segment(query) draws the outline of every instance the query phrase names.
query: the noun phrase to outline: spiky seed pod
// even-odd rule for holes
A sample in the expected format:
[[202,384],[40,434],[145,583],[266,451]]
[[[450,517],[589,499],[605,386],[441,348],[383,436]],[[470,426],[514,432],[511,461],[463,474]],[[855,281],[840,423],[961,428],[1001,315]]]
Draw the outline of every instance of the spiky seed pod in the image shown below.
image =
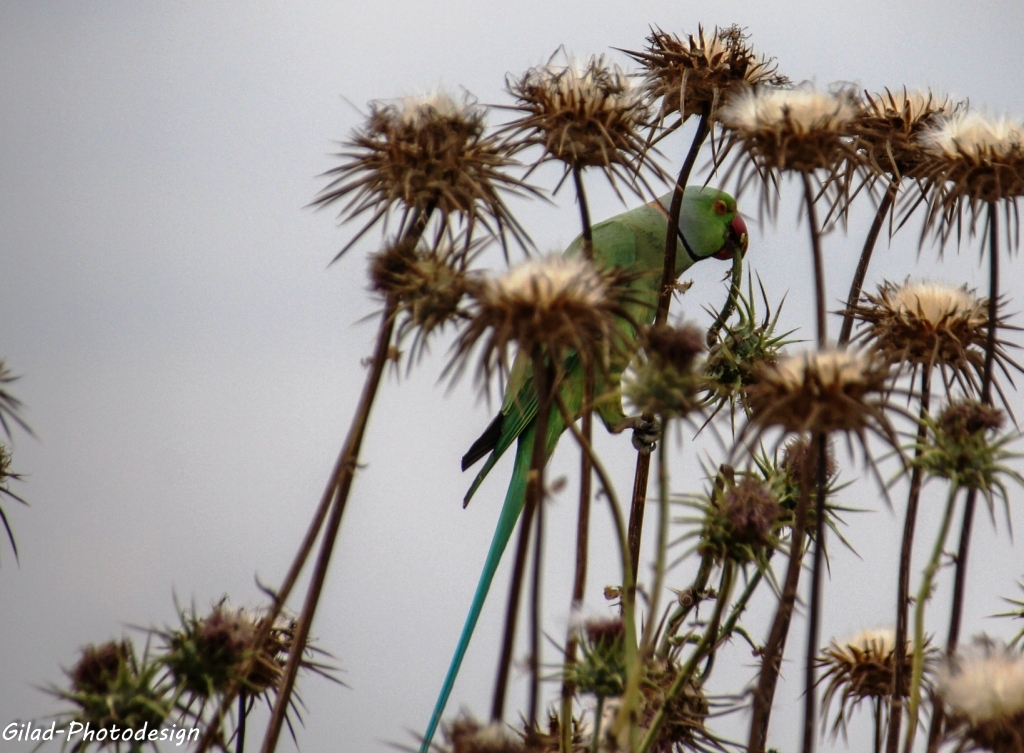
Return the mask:
[[852,126],[860,147],[864,150],[868,164],[875,173],[898,179],[912,175],[925,156],[918,135],[938,117],[949,114],[963,107],[963,103],[954,103],[950,98],[936,95],[930,91],[909,91],[905,88],[893,92],[887,88],[884,92],[865,92],[862,110]]
[[603,56],[590,57],[581,68],[570,58],[561,66],[552,62],[531,69],[518,78],[508,77],[506,87],[517,103],[510,108],[522,116],[502,127],[501,131],[514,150],[537,146],[543,150],[536,163],[552,160],[564,162],[566,170],[590,167],[601,168],[614,185],[616,176],[623,179],[639,193],[633,178],[638,175],[646,145],[639,128],[650,119],[650,110],[643,90],[635,86],[627,74],[617,66],[606,63]]
[[[651,750],[660,753],[671,753],[678,750],[700,750],[707,744],[714,744],[714,739],[704,725],[710,712],[710,705],[704,691],[691,679],[670,703],[660,729]],[[639,718],[640,729],[646,729],[664,704],[669,690],[678,675],[679,667],[672,661],[651,660],[648,664],[641,687],[642,700]]]
[[874,351],[812,350],[787,357],[760,369],[757,382],[748,388],[751,411],[750,425],[760,432],[774,426],[793,433],[829,433],[835,431],[854,433],[864,443],[866,431],[871,430],[895,445],[896,438],[886,414],[887,402],[886,384],[890,374],[890,367],[887,361]]
[[692,325],[677,327],[663,325],[649,328],[642,335],[643,351],[622,376],[622,392],[626,401],[631,404],[629,412],[670,417],[684,417],[699,407],[700,377],[694,370],[695,361],[704,348],[704,334]]
[[[864,323],[855,339],[879,348],[890,361],[911,368],[914,375],[919,367],[928,370],[938,367],[943,374],[945,384],[959,383],[965,391],[977,390],[984,370],[984,355],[988,334],[988,299],[979,297],[965,286],[957,287],[935,282],[907,282],[900,286],[886,280],[878,288],[876,294],[866,294],[863,302],[856,303],[849,309],[857,321]],[[995,354],[997,365],[1005,371],[1015,364],[1008,354],[1005,341],[997,336]],[[997,321],[997,329],[1007,329],[1005,322]]]
[[527,238],[505,204],[501,193],[537,193],[506,171],[516,164],[499,138],[486,135],[485,110],[467,95],[460,100],[440,90],[421,98],[408,97],[396,103],[373,102],[366,120],[342,145],[341,164],[323,174],[330,182],[312,203],[320,207],[344,201],[340,214],[345,221],[369,214],[369,219],[339,254],[344,252],[369,229],[395,211],[400,217],[398,236],[436,210],[443,218],[442,227],[448,227],[457,214],[470,229],[478,224],[504,243],[506,230],[525,245]]
[[469,716],[463,715],[450,724],[443,726],[443,731],[448,743],[447,750],[451,753],[522,753],[525,749],[522,739],[499,722],[493,722],[488,725],[481,724]]
[[[787,442],[783,450],[783,456],[780,467],[784,474],[796,484],[812,482],[816,475],[817,469],[813,462],[814,455],[811,440],[808,436],[800,436]],[[833,442],[829,441],[826,447],[826,477],[831,480],[838,475],[839,467],[835,458]]]
[[700,522],[699,541],[696,548],[703,555],[711,555],[717,563],[727,559],[739,564],[754,562],[766,568],[769,554],[778,546],[778,527],[784,512],[771,488],[762,480],[746,474],[738,480],[730,473],[719,474],[712,494],[694,499],[690,504],[703,513],[703,518]]
[[[70,703],[75,709],[61,714],[67,720],[89,725],[95,730],[112,730],[116,726],[119,731],[125,729],[138,730],[146,726],[150,729],[159,729],[172,713],[172,703],[166,692],[167,688],[158,683],[159,664],[145,656],[139,660],[131,643],[127,641],[112,641],[98,646],[92,645],[84,647],[78,663],[66,672],[71,686],[66,690],[54,687],[47,689],[51,694]],[[97,740],[97,747],[121,749],[121,740],[112,740],[104,733],[104,740]],[[126,746],[134,750],[141,746],[130,744]],[[156,750],[155,742],[150,744]]]
[[[833,640],[818,659],[817,668],[824,670],[819,682],[827,682],[822,703],[822,716],[827,717],[834,699],[839,696],[839,705],[832,732],[844,731],[853,712],[864,699],[882,699],[891,697],[896,664],[895,653],[895,633],[891,628],[865,630],[843,641]],[[908,647],[904,661],[903,678],[909,678],[912,670],[912,650]],[[900,696],[906,698],[909,694],[907,686],[899,690]],[[925,677],[926,687],[930,687],[930,678]],[[929,663],[933,652],[928,651]]]
[[412,349],[415,358],[425,352],[429,336],[436,331],[443,331],[445,326],[468,318],[469,314],[465,304],[468,295],[478,284],[477,278],[466,270],[463,255],[457,247],[447,242],[432,248],[399,241],[371,257],[370,268],[371,289],[395,302],[395,317],[399,319],[396,342],[401,342],[410,332],[414,333]]
[[[972,232],[986,204],[1008,201],[1015,204],[1017,198],[1024,194],[1024,125],[1006,118],[992,119],[978,113],[959,111],[938,118],[919,135],[924,157],[915,173],[928,201],[928,207],[923,233],[933,228],[944,245],[956,227],[958,235],[964,208],[968,210]],[[1009,221],[1006,230],[1008,240],[1013,243],[1017,236]],[[1008,218],[1015,222],[1016,212],[1007,212]]]
[[1024,484],[1024,479],[1006,463],[1020,455],[1005,448],[1017,436],[1013,433],[1000,437],[993,436],[1003,424],[1003,412],[995,408],[974,400],[958,400],[949,404],[936,419],[927,416],[924,421],[928,435],[923,445],[918,448],[916,462],[928,474],[951,480],[962,488],[979,489],[991,504],[996,495],[1007,502],[1007,492],[1003,478]]
[[699,114],[707,107],[711,121],[716,118],[719,105],[738,87],[787,86],[790,80],[778,73],[774,58],[756,55],[747,41],[748,35],[736,25],[723,28],[717,27],[707,35],[701,25],[696,35],[678,36],[653,27],[643,51],[624,51],[645,68],[644,84],[652,100],[660,100],[659,123],[672,114],[678,114],[678,119],[669,126],[670,130],[679,127],[690,115]]
[[570,349],[602,369],[610,352],[628,352],[631,342],[625,328],[636,328],[625,306],[633,300],[625,285],[626,280],[620,271],[598,268],[583,259],[552,255],[532,260],[512,268],[501,276],[484,279],[473,293],[474,309],[472,317],[460,335],[453,364],[457,375],[479,343],[481,347],[478,373],[485,383],[494,370],[507,371],[509,347],[515,342],[521,352],[531,353],[538,347],[547,352],[557,369]]
[[627,676],[624,647],[625,629],[621,619],[589,619],[583,625],[580,645],[582,656],[576,664],[567,665],[567,680],[573,684],[579,692],[603,698],[619,697],[624,692]]
[[758,315],[751,275],[748,279],[748,292],[741,291],[738,300],[736,320],[724,323],[721,337],[710,350],[701,370],[702,381],[707,392],[706,401],[712,408],[712,416],[726,406],[730,406],[730,417],[734,419],[736,405],[747,406],[746,388],[756,381],[757,374],[762,365],[775,363],[784,347],[792,342],[788,336],[793,332],[777,333],[776,329],[781,311],[781,305],[772,313],[762,284],[761,292],[765,305],[764,317]]
[[1003,645],[989,641],[982,641],[940,666],[937,675],[938,694],[946,709],[950,724],[959,741],[956,751],[987,750],[996,753],[1021,753],[1024,749],[1024,655]]

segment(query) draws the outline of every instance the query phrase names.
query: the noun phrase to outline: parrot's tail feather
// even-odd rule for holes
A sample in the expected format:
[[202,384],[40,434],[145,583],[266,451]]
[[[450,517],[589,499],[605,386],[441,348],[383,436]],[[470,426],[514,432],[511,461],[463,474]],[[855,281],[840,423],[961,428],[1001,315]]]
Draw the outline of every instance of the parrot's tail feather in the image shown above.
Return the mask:
[[463,472],[490,452],[494,450],[498,443],[502,433],[502,425],[505,414],[499,413],[483,433],[472,445],[462,459],[461,465]]
[[[513,474],[472,603],[447,674],[420,747],[420,753],[428,753],[430,745],[448,701],[500,560],[524,506],[526,486],[532,452],[534,432],[532,426],[520,436]],[[482,476],[493,463],[489,461],[467,496],[467,500],[482,480]]]

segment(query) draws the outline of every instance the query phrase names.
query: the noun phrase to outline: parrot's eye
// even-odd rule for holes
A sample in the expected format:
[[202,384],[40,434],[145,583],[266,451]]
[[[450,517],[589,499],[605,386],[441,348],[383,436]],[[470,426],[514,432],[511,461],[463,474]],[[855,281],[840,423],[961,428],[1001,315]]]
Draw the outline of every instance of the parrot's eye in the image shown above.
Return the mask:
[[724,215],[728,213],[728,207],[725,201],[719,199],[715,200],[712,206],[715,213],[719,215]]

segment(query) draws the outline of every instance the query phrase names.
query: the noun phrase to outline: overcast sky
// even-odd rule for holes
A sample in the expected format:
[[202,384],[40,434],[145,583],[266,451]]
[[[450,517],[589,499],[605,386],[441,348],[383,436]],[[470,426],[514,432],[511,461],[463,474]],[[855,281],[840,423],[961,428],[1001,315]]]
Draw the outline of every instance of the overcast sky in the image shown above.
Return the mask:
[[[850,81],[867,88],[932,86],[991,113],[1024,118],[1020,49],[1024,26],[1019,2],[608,2],[579,2],[85,3],[5,0],[0,12],[0,355],[22,379],[14,386],[39,440],[15,433],[14,466],[26,479],[13,487],[32,507],[2,501],[20,544],[20,565],[0,542],[0,722],[44,718],[62,709],[38,687],[62,680],[81,646],[175,620],[173,597],[205,607],[225,593],[243,606],[260,604],[255,579],[278,584],[308,522],[351,418],[375,327],[362,319],[379,307],[366,293],[365,259],[372,237],[328,269],[327,264],[353,231],[305,207],[325,183],[316,176],[335,164],[330,154],[373,100],[463,86],[484,102],[502,103],[504,75],[544,61],[560,44],[580,55],[640,47],[651,23],[673,32],[738,22],[793,80]],[[308,677],[301,683],[309,717],[298,737],[302,750],[384,750],[425,726],[473,592],[510,468],[503,462],[465,512],[459,458],[492,417],[467,381],[450,393],[438,381],[448,343],[441,339],[409,379],[388,379],[379,396],[314,632],[344,670],[345,689]],[[849,516],[848,536],[861,558],[835,547],[822,634],[825,638],[891,622],[903,495],[892,513],[865,480],[843,499],[870,512]],[[749,264],[762,277],[773,301],[788,293],[783,323],[811,336],[809,250],[789,185],[777,227],[752,228]],[[966,631],[1011,635],[1015,626],[991,618],[1024,571],[1003,524],[997,533],[984,515],[977,525]],[[932,248],[917,255],[916,221],[886,249],[883,242],[870,278],[920,276],[984,285],[974,240],[939,264]],[[509,562],[504,563],[449,707],[488,711]],[[568,490],[552,504],[545,614],[551,636],[564,636],[572,566],[574,494]],[[542,249],[563,248],[578,231],[568,190],[551,206],[516,204],[517,214]],[[847,287],[871,209],[862,203],[846,236],[836,231],[825,240],[829,297],[834,309]],[[607,614],[600,590],[618,576],[605,514],[599,512],[587,614]],[[800,661],[789,662],[770,741],[784,750],[795,747]],[[702,305],[720,303],[725,262],[706,262],[690,272],[696,284],[676,310],[703,322]],[[737,693],[755,673],[749,652],[740,646],[716,668],[716,690]],[[599,442],[624,490],[630,485],[633,454],[627,437]],[[672,469],[676,491],[700,488],[696,453],[688,438]],[[930,626],[943,637],[950,578],[942,574]],[[931,543],[941,489],[930,489],[918,541]],[[594,217],[612,216],[621,206],[590,179]],[[752,609],[748,624],[760,636],[775,607],[766,594]],[[553,473],[571,473],[576,454],[563,447]],[[787,659],[802,654],[803,622],[796,622]],[[1013,259],[1004,276],[1011,297],[1022,267]],[[689,570],[673,570],[671,586],[685,587]],[[738,735],[743,717],[720,724]],[[678,166],[681,146],[666,157]]]

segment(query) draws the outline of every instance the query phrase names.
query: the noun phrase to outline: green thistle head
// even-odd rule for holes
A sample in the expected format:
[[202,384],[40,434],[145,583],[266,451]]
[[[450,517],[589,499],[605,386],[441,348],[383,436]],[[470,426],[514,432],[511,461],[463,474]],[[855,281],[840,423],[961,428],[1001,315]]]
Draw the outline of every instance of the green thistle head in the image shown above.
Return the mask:
[[704,349],[704,338],[699,329],[691,325],[676,327],[663,325],[649,328],[643,336],[644,351],[635,361],[636,366],[623,377],[623,395],[636,407],[636,412],[667,417],[683,417],[699,407],[700,401],[698,395],[701,385],[700,378],[694,368],[695,360]]
[[625,659],[625,629],[621,618],[587,620],[582,626],[580,646],[582,656],[579,662],[574,665],[567,665],[568,679],[581,693],[594,695],[601,698],[611,698],[621,696],[624,692],[627,676],[627,669]]

